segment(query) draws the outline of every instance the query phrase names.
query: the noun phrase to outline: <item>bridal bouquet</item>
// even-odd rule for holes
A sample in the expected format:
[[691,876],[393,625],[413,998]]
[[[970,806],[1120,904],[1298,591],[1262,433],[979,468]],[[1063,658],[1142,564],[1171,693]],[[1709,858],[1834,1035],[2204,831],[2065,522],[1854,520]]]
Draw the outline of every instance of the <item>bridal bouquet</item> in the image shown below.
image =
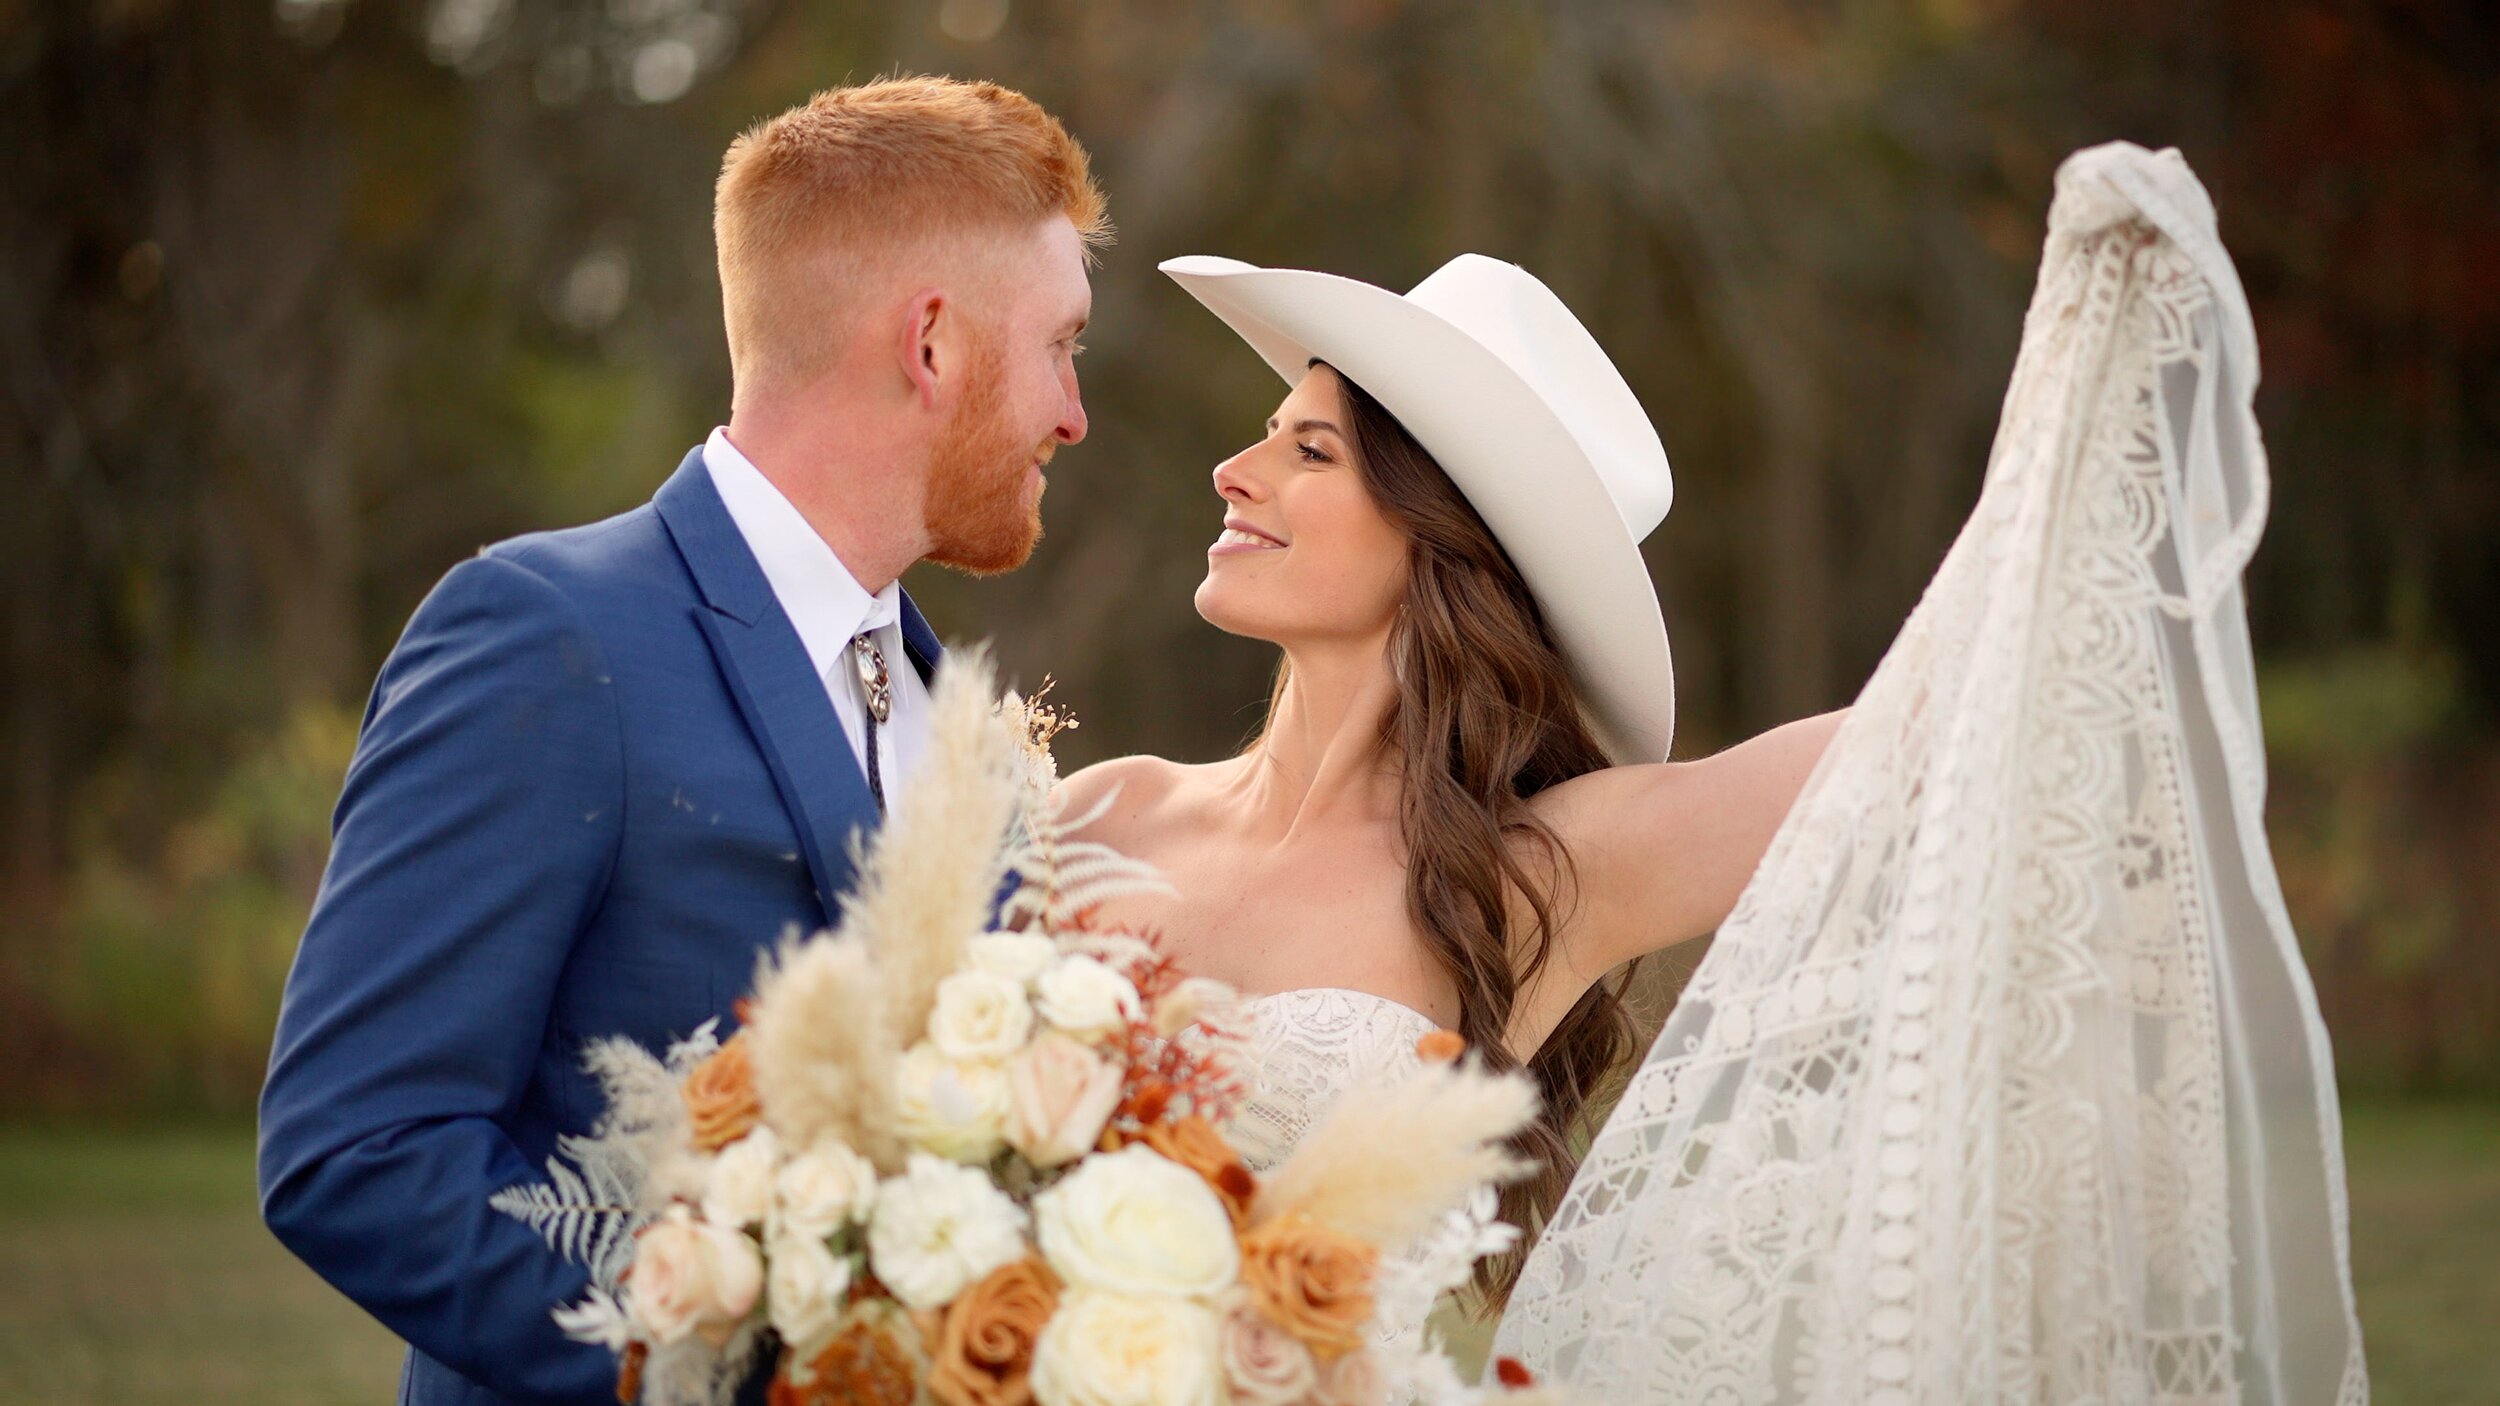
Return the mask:
[[1275,1169],[1254,1175],[1222,1130],[1254,1081],[1235,993],[1177,969],[1149,935],[1106,929],[1095,918],[1106,900],[1163,883],[1150,867],[1075,836],[1088,820],[1054,805],[1050,739],[1066,722],[1038,700],[992,703],[991,675],[978,651],[960,651],[937,682],[930,760],[861,861],[837,928],[768,952],[727,1042],[708,1024],[658,1058],[624,1038],[593,1042],[585,1056],[609,1102],[592,1136],[564,1138],[545,1183],[504,1189],[492,1201],[592,1268],[590,1293],[555,1313],[566,1333],[617,1353],[624,1403],[723,1403],[769,1353],[773,1406],[1023,1406],[1365,1406],[1394,1401],[1475,1402],[1525,1383],[1507,1360],[1494,1387],[1470,1388],[1421,1326],[1432,1303],[1518,1234],[1494,1217],[1495,1186],[1524,1169],[1503,1143],[1536,1112],[1528,1081],[1478,1069],[1448,1031],[1428,1037],[1412,1074],[1349,1092]]

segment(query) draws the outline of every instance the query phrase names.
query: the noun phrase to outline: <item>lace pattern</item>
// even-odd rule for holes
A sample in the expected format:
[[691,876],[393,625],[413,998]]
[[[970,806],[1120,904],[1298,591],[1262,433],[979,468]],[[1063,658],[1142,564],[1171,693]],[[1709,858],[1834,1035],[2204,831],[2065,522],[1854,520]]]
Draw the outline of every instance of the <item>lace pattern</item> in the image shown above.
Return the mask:
[[1382,997],[1346,988],[1321,987],[1290,990],[1252,998],[1243,1003],[1251,1018],[1250,1053],[1258,1081],[1226,1130],[1254,1171],[1266,1171],[1282,1160],[1323,1112],[1350,1086],[1389,1079],[1416,1063],[1415,1043],[1438,1026],[1419,1011]]
[[2176,155],[2113,145],[2077,155],[2061,171],[2048,246],[1982,495],[1973,516],[1832,745],[1535,1248],[1496,1345],[1588,1400],[1698,1403],[2365,1401],[2346,1255],[2340,1141],[2324,1038],[2256,822],[2264,784],[2238,577],[2262,524],[2266,477],[2247,406],[2256,367],[2246,311],[2202,189]]

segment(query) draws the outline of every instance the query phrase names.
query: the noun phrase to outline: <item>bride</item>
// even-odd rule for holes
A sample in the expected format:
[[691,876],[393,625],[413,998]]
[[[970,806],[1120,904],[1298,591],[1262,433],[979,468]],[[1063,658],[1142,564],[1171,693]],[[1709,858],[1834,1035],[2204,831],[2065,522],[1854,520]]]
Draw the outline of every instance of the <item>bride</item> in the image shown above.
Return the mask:
[[[1265,1063],[1252,1132],[1280,1153],[1349,1081],[1448,1026],[1491,1064],[1529,1069],[1547,1102],[1527,1149],[1543,1167],[1503,1207],[1541,1238],[1486,1287],[1510,1301],[1498,1344],[1591,1401],[2366,1400],[2347,1264],[2339,1130],[2326,1044],[2257,825],[2264,781],[2238,576],[2262,524],[2266,488],[2247,313],[2204,193],[2175,155],[2111,145],[2069,161],[1987,484],[1966,530],[1854,709],[1793,722],[1702,761],[1666,762],[1675,711],[1666,631],[1637,550],[1672,498],[1664,450],[1621,376],[1562,303],[1519,268],[1462,255],[1405,296],[1329,275],[1189,257],[1163,267],[1246,340],[1291,387],[1259,438],[1214,470],[1223,515],[1196,605],[1217,628],[1277,644],[1282,658],[1265,728],[1238,757],[1201,765],[1129,756],[1069,777],[1069,804],[1104,807],[1094,836],[1163,868],[1179,893],[1113,915],[1163,930],[1182,963],[1250,991]],[[1638,957],[1718,929],[1719,939],[1602,1129],[1587,1128],[1595,1096],[1636,1054],[1620,995]]]
[[[1842,715],[1800,721],[1702,762],[1664,763],[1675,709],[1667,635],[1637,549],[1672,493],[1665,453],[1630,391],[1584,329],[1539,281],[1513,265],[1462,255],[1405,298],[1345,278],[1196,257],[1163,267],[1241,330],[1293,384],[1260,439],[1214,469],[1223,518],[1195,601],[1212,625],[1279,645],[1282,659],[1265,729],[1239,757],[1196,766],[1141,755],[1096,765],[1068,779],[1070,805],[1110,804],[1090,835],[1158,866],[1180,896],[1125,906],[1116,919],[1159,928],[1183,965],[1262,996],[1270,1084],[1287,1045],[1323,1077],[1345,1060],[1400,1056],[1433,1027],[1453,1028],[1496,1064],[1528,1067],[1547,1101],[1531,1147],[1546,1171],[1512,1194],[1513,1220],[1548,1210],[1567,1177],[1569,1136],[1593,1086],[1634,1053],[1615,971],[1645,953],[1710,932],[1727,913]],[[1316,1099],[1266,1111],[1288,1141]]]

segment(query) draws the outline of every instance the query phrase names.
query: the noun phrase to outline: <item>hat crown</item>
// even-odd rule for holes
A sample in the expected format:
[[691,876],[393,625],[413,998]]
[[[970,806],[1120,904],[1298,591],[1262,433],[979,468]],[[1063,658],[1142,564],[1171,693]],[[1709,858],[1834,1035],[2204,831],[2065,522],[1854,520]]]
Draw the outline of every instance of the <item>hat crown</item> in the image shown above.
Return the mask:
[[1644,540],[1659,524],[1673,503],[1672,474],[1658,433],[1614,364],[1583,325],[1548,287],[1518,265],[1471,253],[1454,258],[1407,293],[1406,299],[1443,319],[1501,360],[1546,402],[1586,454],[1634,542]]

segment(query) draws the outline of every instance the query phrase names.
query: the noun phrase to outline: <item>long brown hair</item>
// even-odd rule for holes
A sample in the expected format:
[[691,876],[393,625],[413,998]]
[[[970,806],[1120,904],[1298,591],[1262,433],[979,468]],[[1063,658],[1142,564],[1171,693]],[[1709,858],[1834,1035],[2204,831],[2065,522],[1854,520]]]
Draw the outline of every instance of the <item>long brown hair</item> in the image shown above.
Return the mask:
[[[1493,1068],[1517,1067],[1505,1038],[1520,993],[1546,966],[1571,901],[1575,868],[1564,844],[1527,803],[1548,786],[1610,765],[1572,690],[1567,666],[1522,578],[1484,521],[1430,455],[1392,414],[1352,380],[1338,376],[1359,472],[1375,506],[1406,538],[1410,555],[1403,605],[1387,646],[1397,691],[1380,742],[1401,769],[1400,820],[1408,913],[1460,996],[1459,1035]],[[1514,1144],[1539,1170],[1503,1191],[1502,1216],[1533,1233],[1559,1200],[1577,1160],[1571,1142],[1601,1081],[1620,1070],[1636,1046],[1633,1025],[1621,995],[1632,974],[1629,966],[1617,982],[1593,984],[1525,1064],[1543,1096],[1543,1115]],[[1491,1306],[1504,1302],[1525,1260],[1522,1250],[1490,1264],[1477,1280]]]

